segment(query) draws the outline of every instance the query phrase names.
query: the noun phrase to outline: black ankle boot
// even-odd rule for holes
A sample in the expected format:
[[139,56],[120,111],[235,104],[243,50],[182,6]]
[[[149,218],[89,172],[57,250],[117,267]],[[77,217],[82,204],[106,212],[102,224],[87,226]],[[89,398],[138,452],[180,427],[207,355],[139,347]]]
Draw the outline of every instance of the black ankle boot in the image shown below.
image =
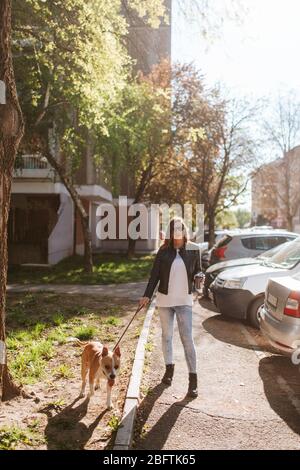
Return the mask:
[[166,366],[166,370],[164,375],[162,379],[162,383],[163,383],[170,386],[171,385],[174,372],[174,364],[169,364],[167,365]]
[[189,384],[187,396],[192,398],[196,398],[198,397],[197,378],[197,374],[195,373],[189,373]]

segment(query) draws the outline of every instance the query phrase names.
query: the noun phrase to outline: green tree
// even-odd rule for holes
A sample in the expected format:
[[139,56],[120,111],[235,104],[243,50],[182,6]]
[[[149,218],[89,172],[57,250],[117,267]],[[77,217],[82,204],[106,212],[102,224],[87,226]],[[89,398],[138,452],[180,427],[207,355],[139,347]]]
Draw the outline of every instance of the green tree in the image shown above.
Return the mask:
[[[23,149],[42,152],[57,172],[70,194],[80,217],[84,238],[86,271],[92,271],[91,235],[89,228],[89,218],[79,197],[73,181],[88,146],[91,154],[93,139],[99,128],[105,129],[105,113],[107,108],[111,106],[128,79],[131,61],[127,53],[124,39],[128,31],[127,20],[123,13],[124,9],[134,11],[152,26],[158,26],[161,16],[165,15],[163,0],[138,1],[132,0],[123,1],[119,0],[59,0],[53,1],[37,0],[14,0],[14,51],[16,72],[23,109],[27,125]],[[55,153],[48,143],[49,130],[55,123]]]
[[[170,136],[170,90],[166,88],[156,87],[151,82],[143,79],[131,81],[121,92],[114,106],[109,110],[106,120],[107,134],[102,134],[98,140],[98,152],[108,175],[111,175],[111,182],[115,195],[119,194],[120,188],[120,175],[124,172],[130,176],[130,185],[127,189],[129,197],[133,198],[133,204],[139,203],[145,199],[145,194],[154,178],[158,175],[159,170],[167,158],[167,151],[171,143]],[[129,238],[128,255],[132,256],[135,249],[135,241]]]
[[250,224],[251,220],[251,214],[248,210],[240,208],[235,211],[235,215],[238,223],[238,227],[240,228],[244,228],[246,225]]
[[231,229],[238,228],[238,223],[235,212],[228,210],[223,210],[225,211],[219,212],[216,216],[216,224],[217,228],[219,227],[223,229]]
[[214,243],[215,225],[215,220],[218,213],[231,207],[237,203],[241,194],[246,190],[247,182],[246,174],[252,167],[255,160],[256,142],[251,136],[250,124],[255,117],[257,109],[255,105],[250,107],[247,102],[223,98],[222,92],[218,89],[209,89],[200,73],[193,66],[188,65],[177,68],[173,74],[173,88],[174,92],[173,101],[173,120],[175,151],[185,155],[185,165],[180,168],[186,175],[193,187],[193,201],[204,204],[206,221],[209,228],[209,242],[211,247]]

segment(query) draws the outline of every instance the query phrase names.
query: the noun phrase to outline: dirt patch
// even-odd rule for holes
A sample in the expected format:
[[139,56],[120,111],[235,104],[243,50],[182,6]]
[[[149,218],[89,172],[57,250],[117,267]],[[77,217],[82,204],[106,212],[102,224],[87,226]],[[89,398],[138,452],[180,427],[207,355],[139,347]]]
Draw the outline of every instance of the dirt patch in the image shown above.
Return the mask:
[[16,380],[26,384],[24,388],[31,395],[32,399],[18,398],[0,405],[0,448],[5,449],[103,449],[111,445],[113,432],[118,428],[129,379],[136,346],[144,317],[143,313],[137,318],[121,345],[122,360],[121,371],[113,391],[114,410],[106,410],[106,392],[104,383],[91,400],[78,399],[80,388],[80,363],[81,349],[67,342],[69,336],[78,336],[84,339],[95,339],[112,346],[136,308],[136,303],[126,299],[111,299],[106,297],[78,295],[61,295],[45,293],[35,294],[16,294],[8,296],[8,309],[7,320],[9,359],[10,368]]

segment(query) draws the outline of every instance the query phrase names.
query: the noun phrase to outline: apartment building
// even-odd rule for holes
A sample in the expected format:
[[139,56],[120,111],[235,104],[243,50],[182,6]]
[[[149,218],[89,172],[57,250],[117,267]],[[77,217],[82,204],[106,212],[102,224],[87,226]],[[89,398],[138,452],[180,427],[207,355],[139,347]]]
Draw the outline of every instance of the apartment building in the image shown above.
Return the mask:
[[277,228],[289,228],[300,233],[300,181],[299,177],[300,171],[300,145],[288,152],[284,157],[263,165],[254,172],[252,178],[252,222],[256,225],[270,224]]

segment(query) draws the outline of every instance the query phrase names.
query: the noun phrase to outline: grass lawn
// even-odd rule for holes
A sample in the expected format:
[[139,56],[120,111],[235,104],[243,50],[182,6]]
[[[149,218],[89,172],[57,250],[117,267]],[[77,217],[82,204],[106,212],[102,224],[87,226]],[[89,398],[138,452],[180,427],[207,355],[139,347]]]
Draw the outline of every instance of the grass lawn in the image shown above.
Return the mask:
[[16,382],[23,384],[26,392],[32,395],[32,399],[18,398],[1,404],[0,421],[0,449],[103,449],[110,446],[113,434],[118,427],[137,342],[144,317],[143,313],[136,319],[121,345],[121,370],[113,391],[114,410],[106,410],[106,388],[103,383],[101,390],[96,391],[90,402],[84,399],[78,399],[80,388],[80,359],[82,348],[68,342],[69,337],[74,336],[82,340],[96,339],[112,347],[136,307],[135,303],[127,299],[111,299],[107,297],[45,293],[30,294],[9,294],[7,309],[7,340],[9,368]]
[[51,283],[56,284],[107,284],[133,282],[146,280],[149,274],[153,261],[153,256],[149,255],[145,256],[137,256],[133,259],[129,259],[124,255],[114,255],[103,254],[94,256],[94,267],[92,275],[84,273],[83,264],[83,258],[79,256],[70,257],[51,267],[33,267],[19,266],[9,268],[8,279],[8,283],[35,284]]

